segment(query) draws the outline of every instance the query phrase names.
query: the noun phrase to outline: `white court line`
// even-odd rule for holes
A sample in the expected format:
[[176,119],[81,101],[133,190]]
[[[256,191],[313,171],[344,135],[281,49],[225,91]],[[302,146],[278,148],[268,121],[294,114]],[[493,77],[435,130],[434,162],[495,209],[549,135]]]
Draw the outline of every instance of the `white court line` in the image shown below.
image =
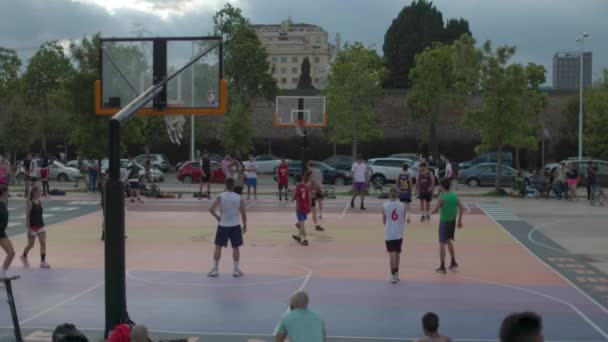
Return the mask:
[[[535,254],[529,249],[510,232],[490,216],[489,216],[495,223],[507,233],[510,237],[533,257],[546,266],[550,270],[560,277],[578,291],[592,303],[596,305],[600,310],[607,314],[608,314],[608,310],[601,304],[592,297],[571,281],[562,274],[556,270],[543,260]],[[608,334],[599,327],[591,320],[587,317],[575,306],[560,299],[556,298],[556,300],[572,307],[585,320],[597,331],[608,341]],[[551,296],[546,295],[539,293],[541,295],[551,297]],[[529,290],[531,293],[537,291]]]
[[[255,333],[233,333],[211,332],[189,331],[157,330],[149,330],[150,333],[159,334],[190,335],[214,336],[257,337],[270,338],[275,336],[271,334]],[[327,338],[336,339],[370,340],[393,341],[415,341],[421,339],[418,337],[401,337],[397,338],[389,337],[351,336],[327,336]],[[460,338],[451,340],[457,342],[498,342],[498,339]],[[48,330],[53,330],[57,327],[39,326],[20,327],[23,329]],[[545,340],[545,342],[598,342],[593,340]],[[79,327],[77,328],[82,331],[104,331],[104,329],[97,328]],[[0,329],[12,329],[12,326],[0,326]]]
[[252,206],[258,201],[256,200],[252,201],[254,202],[249,203],[246,207],[246,209],[248,209]]
[[338,218],[341,220],[344,218],[347,211],[350,205],[350,202],[347,202],[344,208]]
[[566,222],[568,221],[561,220],[559,221],[554,221],[536,226],[528,233],[528,240],[537,245],[557,252],[560,253],[568,255],[572,255],[573,254],[564,249],[561,249],[550,246],[537,241],[533,238],[533,233],[541,229],[549,227],[559,222]]
[[[312,273],[312,269],[309,269],[309,272],[304,280],[301,285],[295,292],[299,292],[304,290],[304,289],[311,277]],[[279,327],[280,323],[277,323],[277,324],[272,334],[273,336],[277,334]],[[288,305],[288,306],[283,314],[283,316],[289,312],[290,310],[290,305]]]
[[35,319],[57,308],[75,300],[93,291],[105,283],[104,281],[103,281],[73,296],[50,307],[38,313],[27,319],[20,321],[19,324],[22,325]]
[[463,202],[461,202],[463,206],[464,206],[466,210],[464,214],[469,214],[471,211],[470,207],[465,203]]

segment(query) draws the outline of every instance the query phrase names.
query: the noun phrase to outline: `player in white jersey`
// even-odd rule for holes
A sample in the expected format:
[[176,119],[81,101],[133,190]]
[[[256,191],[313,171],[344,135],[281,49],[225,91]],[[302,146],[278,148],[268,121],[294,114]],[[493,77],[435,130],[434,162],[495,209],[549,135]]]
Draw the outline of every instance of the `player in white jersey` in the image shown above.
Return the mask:
[[399,282],[399,272],[400,254],[402,250],[403,238],[405,226],[406,209],[404,203],[401,203],[398,198],[399,193],[396,187],[391,187],[389,190],[389,200],[383,206],[383,223],[385,227],[385,243],[389,256],[391,275],[391,282],[395,283]]
[[[234,263],[233,276],[238,277],[243,276],[243,272],[239,269],[239,264],[240,254],[239,247],[243,245],[243,236],[246,232],[247,226],[246,206],[244,201],[239,194],[234,192],[235,184],[235,180],[229,177],[225,182],[226,190],[216,197],[209,211],[218,220],[218,226],[215,239],[214,264],[213,268],[208,274],[209,277],[217,277],[219,274],[219,261],[221,257],[222,247],[227,247],[229,239],[233,250],[233,259]],[[216,211],[217,207],[220,207],[220,215]],[[240,224],[242,218],[242,228]]]

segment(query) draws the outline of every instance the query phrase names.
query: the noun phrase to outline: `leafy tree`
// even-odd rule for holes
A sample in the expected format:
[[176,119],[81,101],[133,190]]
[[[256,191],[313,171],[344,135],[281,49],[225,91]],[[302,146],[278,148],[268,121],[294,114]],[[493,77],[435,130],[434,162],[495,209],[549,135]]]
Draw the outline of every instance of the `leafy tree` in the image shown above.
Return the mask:
[[477,129],[481,135],[482,141],[481,145],[476,148],[477,152],[496,150],[498,167],[495,185],[496,189],[500,189],[500,179],[502,172],[502,153],[506,147],[518,144],[525,136],[522,132],[528,129],[531,116],[541,109],[531,106],[527,99],[530,95],[531,87],[537,74],[532,72],[529,76],[522,65],[509,63],[510,58],[515,54],[515,47],[509,46],[503,46],[493,50],[490,42],[488,41],[483,45],[480,67],[479,89],[482,94],[482,100],[481,109],[469,106],[465,112],[463,122],[465,126]]
[[32,132],[32,127],[36,126],[36,118],[20,96],[14,96],[8,106],[1,129],[2,142],[5,146],[6,150],[11,152],[15,158],[17,154],[29,151],[31,144],[35,141],[35,136]]
[[327,99],[330,131],[336,133],[331,137],[332,142],[343,144],[352,143],[352,155],[357,156],[357,145],[359,141],[371,141],[382,136],[382,132],[377,115],[373,111],[374,107],[378,100],[383,94],[381,83],[387,73],[382,60],[374,49],[367,48],[360,43],[355,43],[351,45],[346,45],[345,49],[339,52],[335,62],[332,67],[328,80],[327,86],[323,92]]
[[40,48],[30,59],[26,71],[23,76],[27,101],[32,107],[36,109],[41,116],[39,123],[40,135],[42,139],[42,149],[46,152],[46,140],[47,136],[51,131],[54,122],[50,115],[49,101],[51,96],[59,89],[62,81],[69,76],[72,71],[72,67],[62,48],[57,41],[50,41],[42,44]]
[[584,97],[584,143],[583,147],[587,151],[587,155],[603,159],[608,159],[608,138],[606,135],[608,128],[608,69],[604,69],[604,80],[597,87],[586,90]]
[[251,147],[254,131],[251,118],[252,112],[250,102],[254,97],[262,96],[270,99],[277,95],[277,85],[270,72],[271,68],[268,59],[268,55],[264,47],[251,27],[249,20],[243,17],[241,10],[227,3],[224,8],[217,12],[213,18],[215,34],[222,35],[225,41],[224,58],[224,73],[229,85],[230,100],[222,131],[222,145],[226,148],[236,152],[247,153]]
[[410,82],[408,78],[410,70],[414,65],[416,55],[437,41],[448,44],[459,38],[463,34],[470,34],[468,23],[465,19],[450,20],[445,27],[442,14],[429,0],[415,0],[408,6],[404,7],[392,23],[385,34],[383,49],[388,68],[390,72],[384,86],[391,88],[410,88]]
[[18,74],[21,66],[21,62],[15,50],[2,47],[0,47],[0,104],[5,104],[9,102],[11,98],[15,88],[18,85],[14,84],[18,81]]
[[[437,140],[437,125],[440,106],[443,101],[450,100],[459,104],[464,97],[464,93],[472,90],[473,83],[460,77],[460,74],[456,73],[454,65],[456,60],[456,46],[439,43],[435,43],[432,48],[427,48],[415,57],[415,67],[410,70],[410,78],[413,85],[407,96],[407,105],[414,120],[423,120],[428,126],[428,131],[424,140],[430,145],[430,153],[438,159],[439,150]],[[458,49],[464,50],[469,49],[474,49],[474,41],[469,35],[464,35],[458,42]]]
[[314,87],[312,83],[312,79],[310,75],[311,70],[311,66],[308,58],[304,58],[304,59],[301,65],[301,72],[298,80],[297,89],[314,89]]

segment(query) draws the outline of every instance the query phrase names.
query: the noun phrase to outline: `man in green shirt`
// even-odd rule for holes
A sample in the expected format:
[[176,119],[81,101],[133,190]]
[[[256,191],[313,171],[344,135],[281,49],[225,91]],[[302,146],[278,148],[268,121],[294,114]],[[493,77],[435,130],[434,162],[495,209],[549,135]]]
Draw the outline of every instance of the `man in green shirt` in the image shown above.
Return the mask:
[[0,185],[0,247],[5,251],[6,255],[0,271],[0,279],[5,278],[10,265],[15,255],[15,252],[13,246],[6,233],[6,229],[8,225],[9,214],[7,206],[8,200],[8,189],[7,185]]
[[290,306],[290,310],[282,319],[277,329],[275,338],[275,342],[284,342],[288,337],[290,342],[325,342],[325,332],[324,323],[320,316],[314,312],[308,310],[308,306],[309,298],[306,292],[301,291],[296,293],[291,297]]
[[[440,247],[440,267],[436,271],[437,273],[446,274],[445,261],[445,249],[447,245],[451,258],[450,269],[454,269],[458,267],[455,257],[455,252],[453,243],[455,235],[456,224],[458,228],[462,228],[462,217],[464,213],[464,207],[458,197],[454,192],[450,191],[451,183],[449,179],[443,179],[440,183],[442,194],[432,214],[435,214],[440,211],[439,239]],[[457,215],[458,217],[456,222]]]

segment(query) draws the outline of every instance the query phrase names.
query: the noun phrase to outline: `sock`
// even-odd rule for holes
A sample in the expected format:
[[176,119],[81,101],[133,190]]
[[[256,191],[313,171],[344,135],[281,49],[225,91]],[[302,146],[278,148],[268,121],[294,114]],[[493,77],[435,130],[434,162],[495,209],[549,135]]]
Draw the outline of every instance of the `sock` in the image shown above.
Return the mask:
[[238,261],[234,261],[234,270],[236,270],[234,271],[239,270],[239,263]]
[[441,268],[445,268],[445,265],[444,261],[442,261],[440,266]]
[[456,263],[455,257],[454,259],[452,256],[451,261],[451,263],[454,264]]
[[213,268],[214,270],[218,270],[218,268],[219,260],[214,260],[214,264]]
[[396,268],[392,268],[391,270],[391,274],[394,275],[396,275],[397,271],[397,269]]
[[45,262],[46,257],[46,253],[41,253],[41,262]]

